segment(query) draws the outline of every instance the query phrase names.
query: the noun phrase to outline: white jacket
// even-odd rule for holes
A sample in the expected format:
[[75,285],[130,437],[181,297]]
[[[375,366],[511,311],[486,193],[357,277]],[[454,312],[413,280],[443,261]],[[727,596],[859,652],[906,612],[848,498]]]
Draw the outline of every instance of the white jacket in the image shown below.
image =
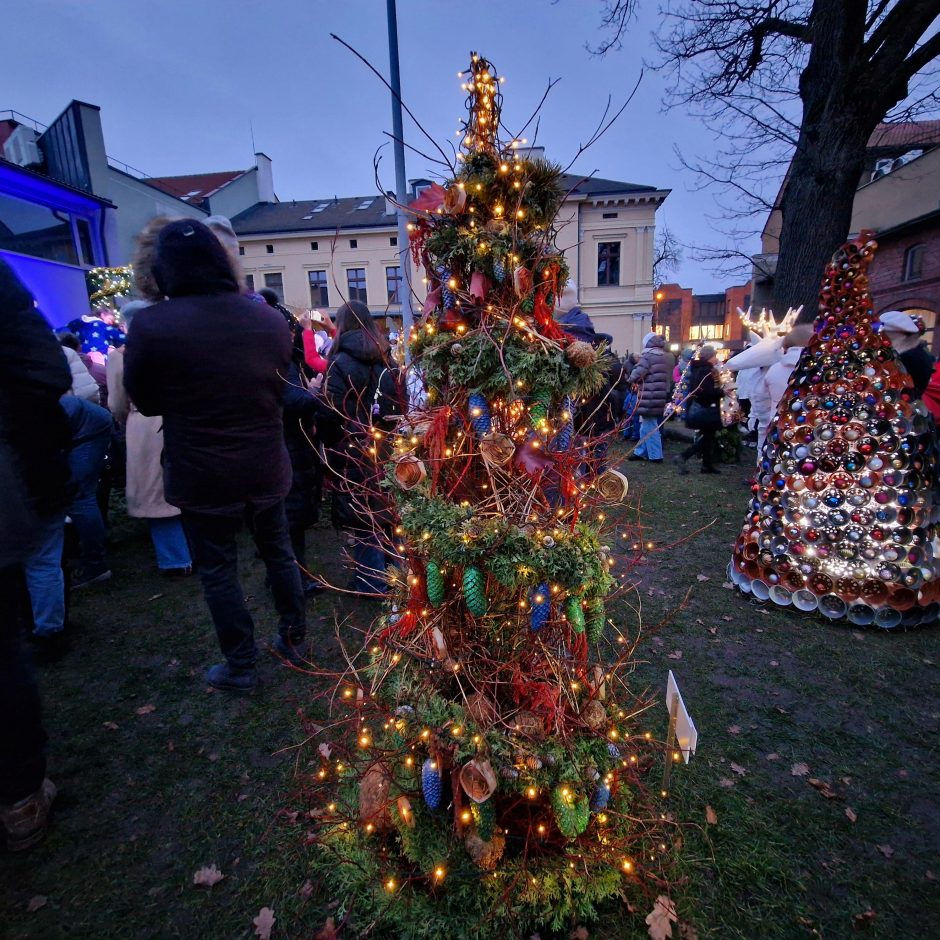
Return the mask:
[[72,380],[71,394],[99,405],[100,398],[98,385],[76,351],[69,347],[62,347],[70,368]]

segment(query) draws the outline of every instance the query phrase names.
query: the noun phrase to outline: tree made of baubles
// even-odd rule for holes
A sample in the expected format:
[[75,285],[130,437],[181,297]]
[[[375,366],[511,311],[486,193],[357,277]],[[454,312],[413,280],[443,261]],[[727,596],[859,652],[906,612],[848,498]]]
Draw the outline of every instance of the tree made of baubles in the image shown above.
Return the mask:
[[463,79],[469,102],[457,172],[445,185],[433,184],[411,205],[410,250],[427,278],[427,301],[409,347],[428,389],[429,403],[392,431],[373,430],[379,452],[390,453],[384,487],[396,521],[386,534],[398,564],[390,572],[387,606],[337,687],[333,723],[316,727],[320,748],[311,777],[311,814],[320,821],[318,861],[343,905],[362,923],[380,922],[392,937],[506,937],[507,930],[558,929],[592,917],[605,897],[660,892],[670,847],[670,824],[644,783],[663,753],[635,723],[649,702],[632,694],[625,683],[632,645],[609,619],[605,604],[617,583],[605,537],[605,510],[627,496],[626,477],[599,464],[597,442],[574,433],[574,409],[605,386],[606,354],[566,334],[552,314],[569,275],[565,257],[555,245],[554,219],[565,197],[559,167],[500,142],[500,83],[493,65],[475,54]]
[[867,232],[837,250],[824,275],[814,333],[802,354],[779,406],[764,448],[749,512],[735,547],[729,573],[739,589],[759,599],[855,624],[892,628],[936,621],[940,608],[935,553],[938,513],[936,482],[937,448],[933,421],[911,386],[911,380],[872,312],[867,272],[877,246]]

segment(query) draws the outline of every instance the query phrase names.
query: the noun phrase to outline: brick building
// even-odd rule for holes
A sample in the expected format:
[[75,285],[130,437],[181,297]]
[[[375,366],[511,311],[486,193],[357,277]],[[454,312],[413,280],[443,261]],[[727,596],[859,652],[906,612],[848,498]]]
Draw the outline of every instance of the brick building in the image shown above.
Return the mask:
[[[935,327],[940,313],[940,208],[876,233],[879,248],[869,272],[874,309],[878,314],[888,310],[898,310],[922,316],[929,329]],[[940,338],[935,330],[927,335],[934,355],[940,355]]]
[[732,350],[740,350],[744,344],[744,331],[737,312],[738,308],[746,310],[750,303],[750,283],[729,288],[722,293],[708,294],[694,294],[692,290],[676,284],[662,284],[656,293],[657,305],[656,328],[664,337],[669,347],[674,353],[685,346],[706,342]]

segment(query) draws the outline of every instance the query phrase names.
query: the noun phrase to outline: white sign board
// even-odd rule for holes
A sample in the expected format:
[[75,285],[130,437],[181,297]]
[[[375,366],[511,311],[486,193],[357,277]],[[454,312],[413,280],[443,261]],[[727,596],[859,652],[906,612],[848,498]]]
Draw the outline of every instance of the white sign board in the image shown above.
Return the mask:
[[684,703],[675,678],[673,672],[669,669],[667,683],[666,706],[671,717],[673,713],[673,706],[675,701],[676,710],[675,742],[683,757],[684,762],[688,763],[691,755],[695,752],[697,741],[697,731]]

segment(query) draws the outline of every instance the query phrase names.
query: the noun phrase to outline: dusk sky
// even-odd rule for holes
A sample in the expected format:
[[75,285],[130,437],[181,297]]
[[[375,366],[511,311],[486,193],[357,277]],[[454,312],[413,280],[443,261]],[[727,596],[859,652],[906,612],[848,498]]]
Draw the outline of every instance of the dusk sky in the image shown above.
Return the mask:
[[[48,125],[74,97],[100,106],[109,155],[154,176],[243,168],[252,165],[251,127],[256,147],[272,157],[276,192],[281,200],[373,194],[373,155],[391,129],[390,96],[382,84],[329,34],[336,33],[366,56],[385,76],[389,72],[384,0],[227,0],[121,0],[7,0],[5,5],[4,98],[0,103]],[[595,0],[481,0],[471,3],[446,0],[398,0],[403,98],[431,135],[441,142],[452,140],[464,106],[457,71],[466,67],[471,48],[485,54],[506,77],[504,119],[511,128],[522,124],[534,108],[549,78],[561,78],[543,108],[539,140],[551,158],[566,165],[593,131],[610,93],[619,105],[636,82],[644,54],[649,56],[656,4],[650,2],[645,20],[633,25],[624,49],[599,60],[586,51],[585,42],[597,42],[600,4]],[[676,111],[661,111],[664,76],[648,70],[631,105],[605,137],[578,160],[572,171],[673,189],[658,215],[682,241],[719,247],[727,242],[708,220],[718,212],[712,193],[697,191],[695,176],[680,169],[674,146],[691,156],[713,151],[712,137],[699,121]],[[686,258],[676,280],[699,291],[723,289],[729,282]],[[408,177],[429,176],[428,161],[408,153]],[[395,187],[391,148],[386,146],[382,167],[385,188]],[[406,124],[405,139],[422,150],[429,146],[413,125]],[[737,248],[753,251],[757,240]]]

